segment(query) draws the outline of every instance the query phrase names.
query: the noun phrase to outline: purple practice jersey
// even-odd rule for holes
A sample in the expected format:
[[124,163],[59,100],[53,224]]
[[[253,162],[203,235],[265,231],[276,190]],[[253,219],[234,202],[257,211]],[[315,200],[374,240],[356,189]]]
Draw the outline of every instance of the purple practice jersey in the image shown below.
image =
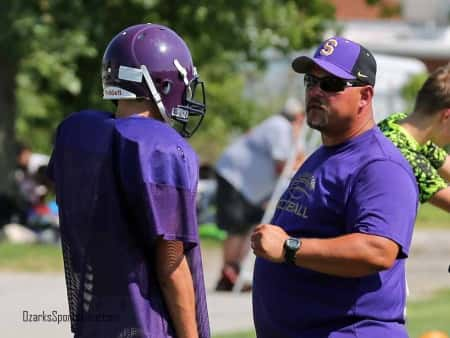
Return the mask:
[[153,119],[135,116],[118,119],[107,113],[95,111],[84,111],[71,115],[59,126],[55,146],[49,167],[49,174],[54,181],[59,208],[65,273],[72,329],[76,337],[121,338],[129,337],[156,338],[176,337],[155,273],[153,246],[155,240],[159,235],[168,240],[178,240],[184,242],[185,252],[193,277],[196,299],[198,330],[201,338],[210,337],[195,205],[198,174],[198,159],[191,147],[168,125]]
[[389,238],[399,245],[400,251],[393,267],[387,270],[358,278],[342,278],[291,265],[273,263],[257,257],[254,272],[253,307],[255,324],[258,338],[352,338],[356,337],[373,338],[388,337],[403,338],[407,337],[404,314],[406,297],[405,274],[405,259],[408,255],[418,204],[418,191],[411,168],[398,150],[376,127],[338,146],[323,146],[310,156],[292,179],[289,186],[280,199],[272,223],[282,227],[290,236],[304,238],[331,238],[352,233],[365,233]]

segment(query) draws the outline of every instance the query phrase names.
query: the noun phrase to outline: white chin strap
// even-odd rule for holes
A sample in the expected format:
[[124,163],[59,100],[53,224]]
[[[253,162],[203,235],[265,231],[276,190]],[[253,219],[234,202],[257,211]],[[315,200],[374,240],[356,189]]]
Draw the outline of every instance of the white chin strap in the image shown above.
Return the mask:
[[[171,125],[172,121],[167,112],[162,101],[161,96],[158,91],[146,66],[142,64],[140,68],[129,67],[121,65],[119,68],[118,78],[124,80],[138,83],[142,82],[142,76],[143,76],[153,98],[161,115],[165,122]],[[136,95],[119,87],[109,86],[104,88],[104,99],[136,99]],[[181,65],[177,59],[175,59],[174,64],[183,79],[184,83],[187,87],[189,83],[187,70]]]
[[[118,77],[119,79],[138,83],[142,83],[142,77],[144,77],[146,83],[161,115],[166,123],[171,124],[171,120],[167,114],[159,92],[158,92],[149,72],[146,66],[142,64],[140,68],[129,67],[121,65],[119,68]],[[136,95],[133,93],[120,88],[112,86],[104,87],[104,99],[136,99]]]
[[148,71],[147,67],[145,65],[141,65],[141,67],[142,73],[151,93],[161,115],[165,121],[166,123],[171,124],[171,120],[167,114],[163,103],[160,95],[156,88],[149,72]]

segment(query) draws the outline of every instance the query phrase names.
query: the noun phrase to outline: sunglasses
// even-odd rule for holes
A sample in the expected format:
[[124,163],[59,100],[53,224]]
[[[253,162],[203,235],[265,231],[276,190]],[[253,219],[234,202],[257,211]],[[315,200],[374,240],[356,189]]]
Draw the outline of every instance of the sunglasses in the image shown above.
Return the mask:
[[367,84],[360,81],[351,80],[347,80],[339,78],[332,76],[322,77],[320,78],[310,74],[305,74],[304,79],[305,88],[309,89],[313,87],[318,84],[319,84],[320,89],[326,92],[339,92],[344,90],[348,87],[359,87],[367,85]]

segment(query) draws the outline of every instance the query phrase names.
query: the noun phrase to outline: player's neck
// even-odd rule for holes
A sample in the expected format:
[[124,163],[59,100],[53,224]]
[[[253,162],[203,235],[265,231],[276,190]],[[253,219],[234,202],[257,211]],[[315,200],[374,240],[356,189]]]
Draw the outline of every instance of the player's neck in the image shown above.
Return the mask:
[[432,131],[432,124],[427,118],[423,118],[413,113],[406,117],[406,118],[399,122],[400,126],[421,145],[425,144],[425,143],[431,139]]
[[125,118],[131,116],[136,116],[149,117],[161,120],[160,114],[155,112],[153,108],[154,108],[150,103],[146,101],[124,100],[119,100],[118,103],[116,114],[115,114],[117,118]]

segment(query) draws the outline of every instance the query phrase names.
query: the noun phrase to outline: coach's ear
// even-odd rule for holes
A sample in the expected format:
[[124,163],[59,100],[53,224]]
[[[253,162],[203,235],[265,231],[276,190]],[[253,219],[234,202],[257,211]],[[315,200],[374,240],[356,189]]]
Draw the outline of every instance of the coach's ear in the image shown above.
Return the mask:
[[360,99],[359,106],[360,110],[371,104],[373,96],[373,87],[369,85],[361,87],[360,88]]

